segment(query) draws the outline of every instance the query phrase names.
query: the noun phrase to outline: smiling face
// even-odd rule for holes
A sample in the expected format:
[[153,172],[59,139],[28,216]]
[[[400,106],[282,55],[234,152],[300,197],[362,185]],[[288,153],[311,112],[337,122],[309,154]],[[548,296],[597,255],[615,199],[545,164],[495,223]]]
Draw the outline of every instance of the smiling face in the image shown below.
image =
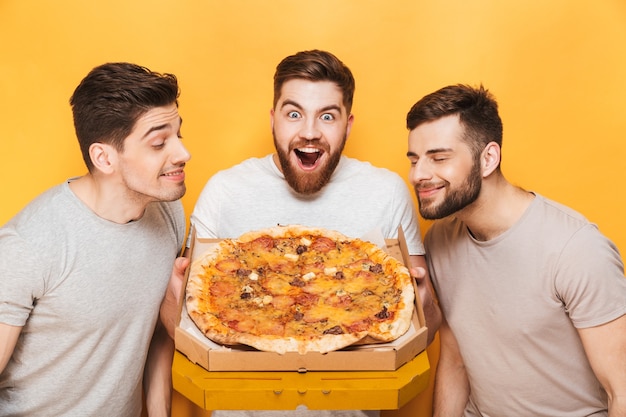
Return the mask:
[[283,84],[280,97],[271,113],[272,129],[276,151],[275,160],[290,186],[297,192],[303,194],[313,194],[327,184],[339,161],[354,118],[348,113],[344,105],[342,92],[335,83],[328,81],[311,81],[300,79],[291,79]]
[[481,166],[479,156],[475,157],[469,146],[463,139],[464,130],[457,115],[452,115],[419,125],[409,133],[409,149],[407,156],[411,162],[410,181],[415,190],[419,205],[419,210],[422,217],[426,219],[439,219],[450,215],[462,210],[476,201],[480,193],[482,184]]
[[138,119],[131,133],[124,141],[123,151],[117,153],[117,173],[119,181],[124,187],[126,195],[131,199],[143,203],[157,201],[173,201],[182,197],[186,191],[184,167],[186,163],[190,158],[190,154],[181,142],[180,127],[182,122],[175,103],[168,106],[152,108]]

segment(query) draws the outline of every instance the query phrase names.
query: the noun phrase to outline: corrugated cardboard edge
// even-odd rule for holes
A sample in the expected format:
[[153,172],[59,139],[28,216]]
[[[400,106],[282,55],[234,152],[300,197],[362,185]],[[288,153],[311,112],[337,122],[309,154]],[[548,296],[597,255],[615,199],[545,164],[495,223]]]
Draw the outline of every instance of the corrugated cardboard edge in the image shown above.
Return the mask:
[[[185,275],[179,303],[177,326],[175,330],[175,347],[191,361],[210,371],[325,371],[329,370],[344,371],[395,370],[415,357],[427,347],[427,332],[420,297],[413,279],[416,307],[414,313],[413,328],[416,333],[412,339],[400,346],[394,347],[379,345],[354,346],[344,349],[323,354],[312,352],[302,355],[295,352],[290,352],[283,355],[246,348],[238,349],[211,350],[209,346],[190,333],[179,327],[185,298],[185,290],[190,268],[188,268]],[[411,265],[403,231],[400,226],[397,239],[386,239],[387,251],[392,253],[398,248],[405,265]],[[188,254],[192,259],[193,249],[197,241],[195,228],[191,227],[191,242]],[[204,242],[218,242],[223,239],[200,239]]]

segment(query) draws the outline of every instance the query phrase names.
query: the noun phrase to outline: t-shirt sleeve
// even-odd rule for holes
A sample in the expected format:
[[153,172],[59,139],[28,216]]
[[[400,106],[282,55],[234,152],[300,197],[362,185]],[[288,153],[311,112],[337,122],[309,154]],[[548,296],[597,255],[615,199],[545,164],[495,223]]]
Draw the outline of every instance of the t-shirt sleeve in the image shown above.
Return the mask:
[[424,255],[425,251],[421,236],[421,233],[418,219],[411,195],[408,188],[401,179],[397,186],[397,202],[396,206],[398,211],[397,213],[400,217],[399,225],[401,223],[410,255]]
[[44,262],[38,258],[36,251],[30,248],[26,242],[10,229],[0,229],[0,322],[14,326],[24,326],[37,299],[45,293],[45,285]]
[[578,231],[570,240],[561,254],[555,275],[555,283],[557,295],[562,301],[575,327],[580,328],[592,327],[606,323],[626,314],[626,281],[623,262],[615,245],[598,231],[595,225],[589,224]]
[[[207,182],[207,183],[200,194],[190,217],[190,221],[191,227],[195,230],[197,237],[204,238],[218,238],[218,218],[220,199],[220,181],[218,173]],[[190,247],[191,232],[185,246]]]

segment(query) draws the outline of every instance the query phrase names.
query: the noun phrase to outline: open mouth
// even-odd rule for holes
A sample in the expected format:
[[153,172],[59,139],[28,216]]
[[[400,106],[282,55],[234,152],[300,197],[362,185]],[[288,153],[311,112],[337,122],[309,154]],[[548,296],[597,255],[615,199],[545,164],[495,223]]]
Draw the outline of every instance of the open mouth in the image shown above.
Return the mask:
[[163,177],[169,180],[178,181],[183,181],[185,177],[184,169],[181,166],[181,168],[161,173],[160,177]]
[[314,148],[298,148],[294,150],[294,151],[299,161],[300,165],[303,169],[312,169],[316,167],[323,153],[320,149]]

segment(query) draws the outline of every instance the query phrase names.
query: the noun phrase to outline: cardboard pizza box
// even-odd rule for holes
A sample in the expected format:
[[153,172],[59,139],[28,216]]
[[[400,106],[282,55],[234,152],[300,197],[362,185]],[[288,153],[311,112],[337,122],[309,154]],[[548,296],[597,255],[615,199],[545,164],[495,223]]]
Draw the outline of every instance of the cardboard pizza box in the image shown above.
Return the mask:
[[[236,346],[224,346],[207,339],[188,316],[184,300],[185,292],[181,292],[179,303],[180,314],[175,332],[175,345],[177,350],[183,354],[191,361],[209,371],[296,371],[300,372],[315,371],[391,371],[396,370],[425,350],[427,343],[427,330],[420,299],[416,288],[415,306],[412,323],[407,333],[394,341],[386,343],[355,345],[339,350],[323,354],[316,352],[301,354],[292,351],[282,354],[260,351],[244,345]],[[409,266],[409,258],[403,231],[399,229],[399,239],[386,239],[384,251]],[[191,262],[212,246],[218,244],[221,239],[198,239],[192,229],[192,241],[190,249]],[[188,278],[189,268],[185,277],[184,286]]]

